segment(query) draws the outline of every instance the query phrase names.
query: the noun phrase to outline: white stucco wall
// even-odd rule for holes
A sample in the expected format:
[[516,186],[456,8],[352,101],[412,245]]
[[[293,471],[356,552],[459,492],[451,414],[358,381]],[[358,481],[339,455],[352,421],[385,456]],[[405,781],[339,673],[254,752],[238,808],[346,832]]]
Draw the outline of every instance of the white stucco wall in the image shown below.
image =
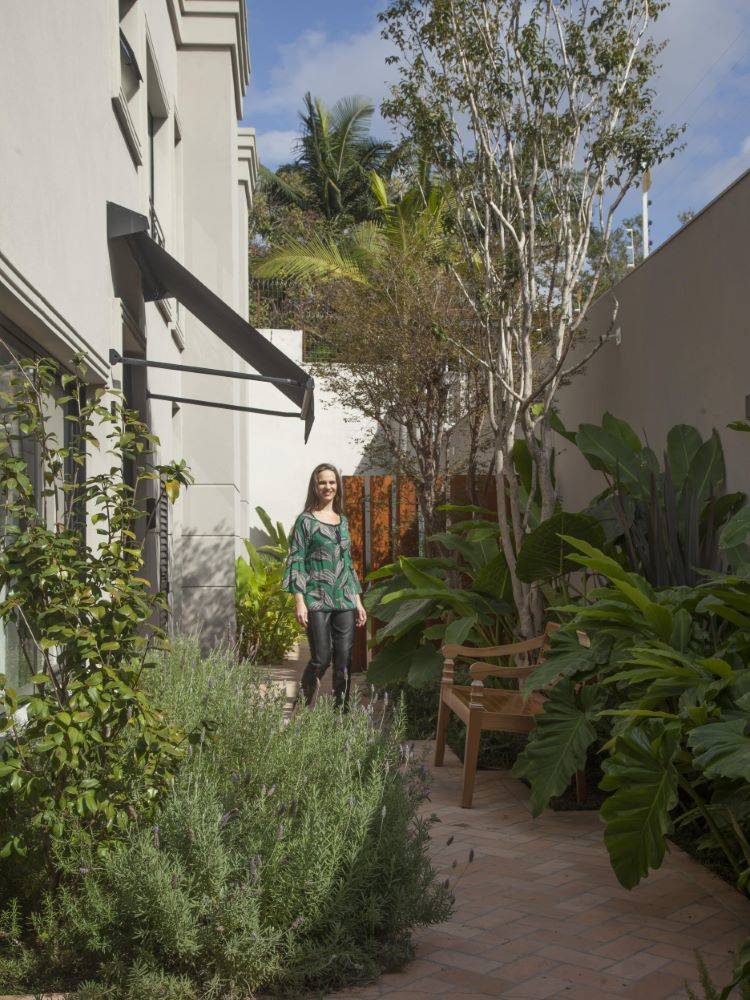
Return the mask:
[[[244,317],[247,313],[247,220],[251,197],[254,134],[237,126],[248,75],[245,0],[191,0],[189,13],[179,0],[133,0],[123,26],[143,77],[129,108],[142,162],[133,154],[112,105],[121,85],[118,0],[3,1],[0,19],[0,153],[0,308],[38,350],[66,362],[77,348],[87,351],[93,368],[92,380],[102,384],[124,381],[122,367],[109,368],[109,348],[157,360],[233,369],[238,363],[218,339],[185,312],[144,303],[137,269],[127,248],[107,245],[106,206],[109,200],[147,216],[149,207],[148,93],[164,102],[163,122],[156,136],[155,205],[168,250]],[[172,585],[178,626],[218,636],[232,629],[234,609],[234,555],[248,528],[247,416],[235,413],[182,406],[174,413],[171,402],[151,401],[142,411],[162,443],[159,459],[186,458],[197,483],[174,509]],[[247,400],[246,384],[139,368],[140,391],[243,403]],[[98,456],[90,456],[89,469],[98,471]]]
[[[288,528],[302,508],[310,475],[314,467],[322,462],[333,462],[344,476],[370,470],[363,464],[363,444],[375,433],[375,424],[353,412],[345,410],[326,386],[325,378],[316,375],[315,404],[315,420],[308,443],[304,445],[304,426],[301,420],[251,414],[249,429],[249,447],[251,478],[250,495],[250,514],[251,538],[258,541],[261,523],[255,512],[256,505],[266,509],[274,521],[279,520]],[[302,365],[302,332],[290,330],[265,330],[261,332],[295,362]],[[251,389],[251,405],[279,410],[293,408],[274,386],[253,382]]]

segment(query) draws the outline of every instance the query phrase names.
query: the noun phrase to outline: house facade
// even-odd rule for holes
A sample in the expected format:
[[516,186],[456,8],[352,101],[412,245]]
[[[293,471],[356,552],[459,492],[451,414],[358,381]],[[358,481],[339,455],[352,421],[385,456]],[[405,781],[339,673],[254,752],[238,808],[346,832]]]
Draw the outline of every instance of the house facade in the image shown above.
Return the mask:
[[[147,543],[147,569],[155,585],[169,593],[175,625],[212,641],[232,631],[234,618],[234,559],[249,528],[249,434],[256,419],[256,432],[269,434],[269,418],[248,414],[256,382],[231,375],[272,375],[290,399],[302,399],[302,375],[248,325],[247,232],[257,168],[254,132],[240,125],[250,70],[245,0],[50,0],[42,5],[10,0],[3,4],[0,38],[0,169],[0,337],[16,351],[55,356],[64,366],[78,350],[87,353],[91,384],[121,388],[161,441],[159,459],[186,458],[196,483],[175,508],[159,511]],[[309,429],[313,405],[308,391],[305,406]],[[93,472],[98,455],[86,457]],[[258,364],[248,346],[260,350]]]

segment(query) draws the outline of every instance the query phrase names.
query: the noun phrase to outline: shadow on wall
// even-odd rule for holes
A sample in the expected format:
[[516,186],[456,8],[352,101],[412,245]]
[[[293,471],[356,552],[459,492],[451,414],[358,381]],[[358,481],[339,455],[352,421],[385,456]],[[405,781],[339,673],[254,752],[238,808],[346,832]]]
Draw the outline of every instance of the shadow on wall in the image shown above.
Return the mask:
[[219,524],[212,535],[199,535],[183,534],[180,541],[182,572],[180,621],[176,626],[181,634],[196,636],[204,652],[222,643],[235,642],[235,578],[236,536],[230,533],[227,524]]
[[353,473],[355,475],[364,475],[369,474],[382,475],[392,471],[396,465],[396,459],[381,429],[379,427],[363,444],[362,455]]

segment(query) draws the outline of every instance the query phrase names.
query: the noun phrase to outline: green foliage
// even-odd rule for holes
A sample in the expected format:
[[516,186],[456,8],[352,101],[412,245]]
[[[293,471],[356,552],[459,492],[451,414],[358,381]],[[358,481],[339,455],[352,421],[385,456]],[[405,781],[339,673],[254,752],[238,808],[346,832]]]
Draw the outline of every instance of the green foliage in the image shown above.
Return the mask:
[[265,179],[277,198],[290,206],[314,211],[326,220],[335,221],[343,226],[372,216],[375,209],[369,183],[370,171],[387,166],[387,156],[391,148],[389,144],[372,138],[369,131],[374,109],[372,103],[360,97],[344,97],[329,109],[322,100],[307,93],[304,97],[304,108],[300,115],[301,130],[295,169],[283,168]]
[[[85,396],[83,361],[77,360],[77,375],[65,374],[52,361],[19,362],[0,392],[0,488],[3,543],[0,553],[0,621],[15,626],[31,675],[30,693],[15,690],[0,676],[0,876],[7,896],[14,886],[31,897],[54,869],[55,844],[76,837],[101,851],[124,837],[131,821],[146,821],[167,789],[185,746],[183,735],[167,721],[143,687],[152,643],[164,635],[152,622],[165,603],[143,577],[144,493],[147,489],[159,504],[174,500],[191,479],[183,463],[153,464],[153,451],[158,442],[123,404],[120,395],[97,389]],[[99,452],[110,468],[98,474],[85,474],[84,446]],[[70,428],[63,443],[50,428],[61,413]],[[88,511],[95,536],[90,544],[79,520]],[[134,470],[134,483],[127,483],[121,470],[129,462]]]
[[256,510],[271,541],[258,549],[245,539],[247,558],[238,557],[236,564],[236,610],[239,656],[253,663],[268,664],[280,662],[290,650],[301,634],[295,615],[294,597],[282,589],[285,563],[289,552],[288,536],[280,522],[274,524],[264,509],[258,506]]
[[178,643],[160,671],[151,676],[156,695],[176,724],[189,731],[210,719],[209,734],[194,747],[153,824],[144,824],[106,858],[96,861],[75,846],[59,855],[65,873],[64,888],[49,893],[20,942],[0,938],[0,980],[6,988],[69,986],[88,981],[80,996],[130,1000],[141,997],[242,999],[260,992],[297,995],[309,989],[327,993],[409,959],[411,928],[445,920],[451,908],[450,891],[437,881],[428,859],[428,824],[417,812],[426,791],[417,761],[405,760],[401,715],[382,728],[373,725],[371,713],[357,706],[343,717],[327,699],[283,724],[284,697],[268,693],[264,677],[220,650],[204,661],[192,644]]
[[[446,553],[433,557],[404,557],[370,575],[371,585],[363,601],[372,616],[383,623],[376,635],[377,650],[368,669],[368,679],[377,686],[390,685],[406,681],[414,686],[428,686],[441,676],[442,664],[439,647],[447,642],[471,645],[498,645],[510,636],[511,593],[507,567],[498,543],[498,523],[478,518],[456,522],[447,531],[433,535],[430,540]],[[470,506],[451,505],[453,515],[470,515],[478,512]]]
[[[654,586],[696,585],[702,571],[722,569],[722,551],[735,550],[730,561],[737,562],[736,546],[743,545],[748,534],[744,493],[725,493],[726,473],[722,443],[716,431],[704,442],[696,428],[678,424],[669,431],[662,468],[654,452],[643,444],[633,429],[625,422],[606,413],[600,426],[583,423],[576,434],[576,443],[591,467],[605,474],[607,490],[590,506],[588,513],[599,519],[609,542],[633,571],[642,575]],[[600,544],[573,529],[572,534]]]
[[566,558],[572,550],[563,536],[571,536],[588,541],[593,545],[600,546],[604,544],[604,534],[600,524],[594,517],[584,514],[572,514],[560,511],[542,523],[526,535],[519,551],[516,567],[518,578],[527,583],[543,582],[559,578],[569,572],[570,568]]
[[[632,887],[663,859],[666,836],[676,823],[699,823],[703,834],[700,847],[723,851],[739,887],[747,891],[750,874],[750,847],[747,836],[750,813],[750,670],[747,666],[750,637],[750,582],[741,577],[711,577],[697,586],[654,590],[648,583],[584,541],[566,539],[580,553],[570,559],[608,583],[589,594],[590,602],[556,609],[570,618],[552,638],[547,659],[527,682],[527,690],[566,677],[564,689],[603,706],[598,718],[609,723],[601,788],[608,794],[601,811],[606,824],[605,840],[615,872],[624,886]],[[553,766],[557,764],[556,784],[569,780],[576,769],[576,760],[566,759],[568,730],[544,722],[547,706],[517,767],[531,783],[537,810],[543,807],[552,793]],[[557,704],[553,697],[548,704],[553,714]]]

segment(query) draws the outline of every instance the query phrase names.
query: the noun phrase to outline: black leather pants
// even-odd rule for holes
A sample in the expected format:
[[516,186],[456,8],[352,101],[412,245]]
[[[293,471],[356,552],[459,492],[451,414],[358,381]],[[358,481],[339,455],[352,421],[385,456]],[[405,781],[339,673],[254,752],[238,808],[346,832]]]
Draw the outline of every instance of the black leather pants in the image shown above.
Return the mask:
[[332,686],[337,707],[348,703],[351,658],[354,639],[355,621],[355,610],[339,610],[329,611],[309,610],[307,632],[311,655],[311,658],[302,676],[301,684],[306,703],[309,705],[315,692],[317,680],[323,677],[331,661],[333,662]]

